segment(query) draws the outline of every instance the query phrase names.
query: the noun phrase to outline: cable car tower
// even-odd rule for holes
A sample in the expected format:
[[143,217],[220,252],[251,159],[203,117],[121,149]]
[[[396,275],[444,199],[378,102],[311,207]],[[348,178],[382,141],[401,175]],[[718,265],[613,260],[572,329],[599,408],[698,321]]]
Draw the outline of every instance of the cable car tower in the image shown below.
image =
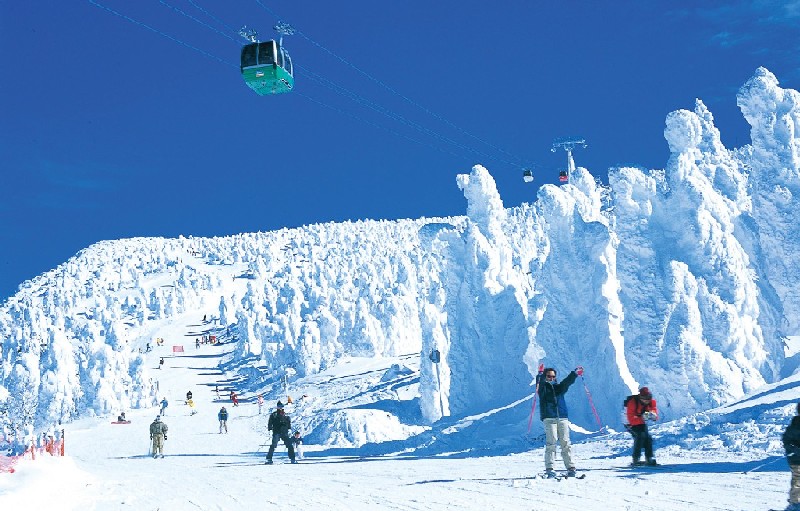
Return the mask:
[[562,183],[569,183],[572,175],[576,168],[572,154],[574,149],[578,147],[585,148],[588,146],[583,137],[561,137],[554,140],[551,151],[556,153],[558,149],[564,149],[567,154],[567,169],[559,171],[559,181]]

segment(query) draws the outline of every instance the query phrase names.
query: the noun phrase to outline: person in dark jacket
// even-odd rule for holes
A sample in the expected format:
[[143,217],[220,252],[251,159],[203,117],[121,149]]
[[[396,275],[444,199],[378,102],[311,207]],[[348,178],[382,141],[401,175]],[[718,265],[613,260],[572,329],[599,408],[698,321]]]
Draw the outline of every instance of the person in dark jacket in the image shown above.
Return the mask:
[[268,430],[272,432],[272,441],[266,459],[266,464],[273,464],[272,460],[273,454],[279,440],[282,440],[287,449],[291,463],[296,463],[294,448],[289,437],[289,432],[291,429],[291,421],[289,416],[285,414],[283,402],[278,401],[276,406],[276,410],[271,414],[268,421]]
[[222,434],[223,430],[227,435],[228,431],[227,424],[228,417],[228,413],[225,407],[223,406],[218,413],[219,427],[219,433]]
[[556,441],[560,443],[563,462],[568,471],[568,475],[574,475],[576,470],[572,457],[572,452],[569,434],[569,424],[567,407],[564,397],[570,386],[574,383],[578,375],[583,375],[583,368],[579,366],[573,371],[561,382],[557,382],[557,371],[553,368],[547,368],[538,374],[537,379],[538,394],[540,401],[540,417],[544,425],[546,439],[545,458],[545,469],[549,477],[554,475],[554,464]]
[[794,416],[790,424],[784,432],[782,439],[788,463],[792,473],[789,497],[790,506],[785,509],[793,511],[800,511],[800,403],[797,404],[797,415]]

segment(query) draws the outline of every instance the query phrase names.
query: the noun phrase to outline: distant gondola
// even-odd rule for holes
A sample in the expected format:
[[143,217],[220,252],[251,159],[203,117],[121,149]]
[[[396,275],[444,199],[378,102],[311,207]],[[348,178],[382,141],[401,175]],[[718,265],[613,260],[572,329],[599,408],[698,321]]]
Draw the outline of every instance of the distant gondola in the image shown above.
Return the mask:
[[275,40],[261,42],[253,42],[244,46],[241,52],[241,73],[247,85],[260,95],[266,95],[283,93],[291,91],[294,85],[293,68],[291,59],[287,51]]
[[559,181],[562,182],[568,182],[569,180],[569,175],[567,171],[563,170],[559,172]]
[[529,169],[524,169],[523,172],[523,180],[527,183],[534,181],[534,177],[531,170]]

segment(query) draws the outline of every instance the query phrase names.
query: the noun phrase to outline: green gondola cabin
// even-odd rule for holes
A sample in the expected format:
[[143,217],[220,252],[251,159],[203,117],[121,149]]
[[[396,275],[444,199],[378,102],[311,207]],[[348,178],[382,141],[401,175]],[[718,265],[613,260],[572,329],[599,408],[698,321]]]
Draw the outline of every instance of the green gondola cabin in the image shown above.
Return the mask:
[[243,78],[248,86],[260,95],[267,95],[283,93],[291,91],[294,85],[293,68],[290,56],[282,46],[274,40],[262,42],[255,42],[245,45],[241,52],[241,70]]

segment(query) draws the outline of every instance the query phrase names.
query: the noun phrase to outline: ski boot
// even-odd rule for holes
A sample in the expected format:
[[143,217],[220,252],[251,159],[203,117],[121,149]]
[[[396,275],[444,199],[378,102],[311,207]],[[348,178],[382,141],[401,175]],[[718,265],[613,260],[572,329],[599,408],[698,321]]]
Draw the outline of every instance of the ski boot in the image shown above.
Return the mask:
[[577,471],[575,467],[569,467],[566,473],[566,477],[576,477],[576,471]]

